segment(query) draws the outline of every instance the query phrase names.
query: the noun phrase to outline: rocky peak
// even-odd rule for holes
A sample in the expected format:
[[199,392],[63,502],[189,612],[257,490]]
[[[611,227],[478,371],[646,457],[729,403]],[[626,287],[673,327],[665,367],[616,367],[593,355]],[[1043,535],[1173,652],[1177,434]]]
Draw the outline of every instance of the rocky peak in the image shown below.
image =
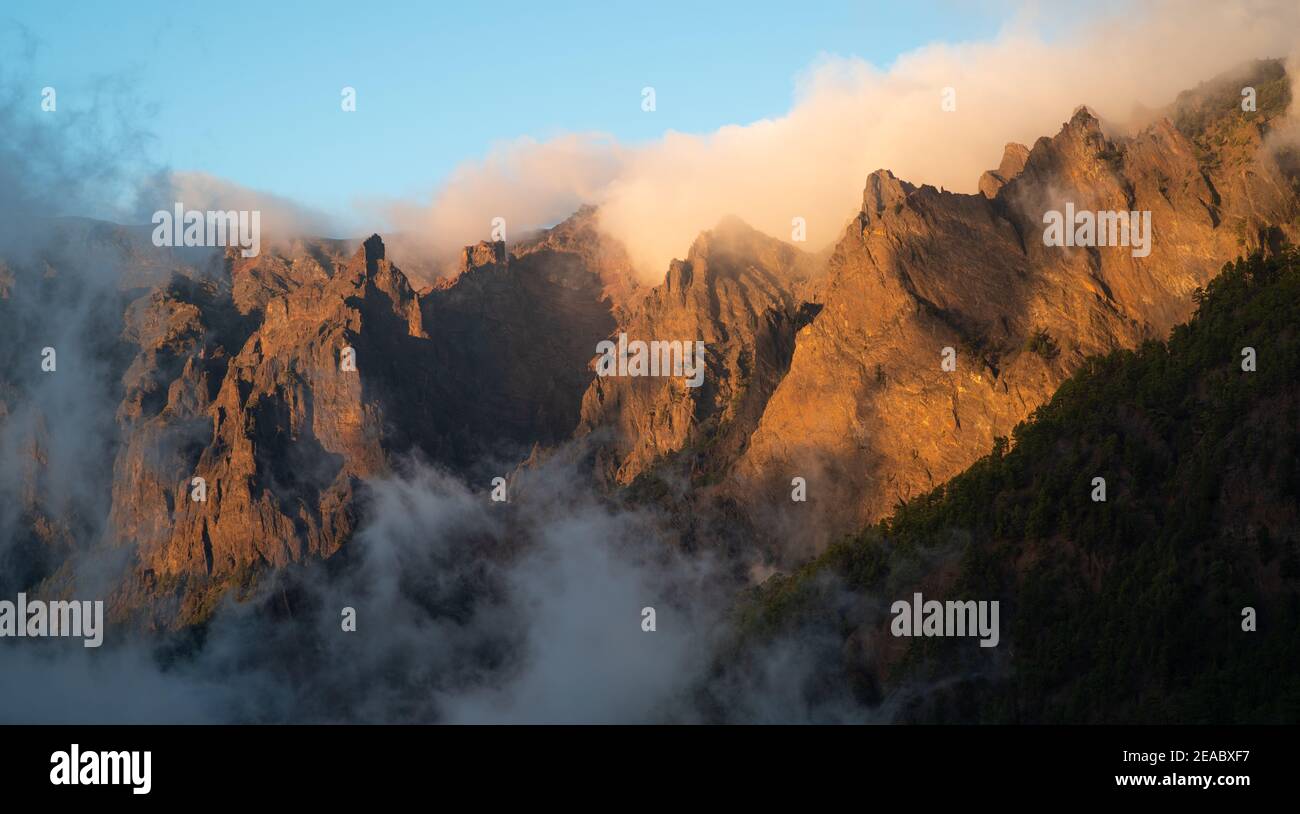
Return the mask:
[[1029,147],[1016,143],[1009,143],[1005,145],[1002,160],[997,168],[983,173],[978,184],[980,193],[987,198],[994,198],[1000,189],[1016,177],[1023,170],[1029,155]]
[[391,267],[385,257],[385,246],[381,237],[377,234],[371,234],[356,250],[346,264],[347,268],[357,280],[374,277],[383,270]]
[[1092,110],[1085,104],[1076,107],[1071,116],[1068,126],[1079,127],[1085,129],[1100,129],[1100,120]]
[[[616,310],[627,307],[643,293],[625,247],[602,230],[600,224],[600,209],[585,204],[570,217],[530,240],[522,241],[513,248],[515,258],[524,259],[536,255],[549,258],[544,264],[552,273],[564,275],[567,285],[584,285],[587,273],[594,272],[600,281],[602,297],[608,298]],[[563,262],[554,262],[562,258],[569,258]]]
[[385,258],[385,248],[381,237],[377,234],[373,234],[363,242],[363,246],[361,250],[364,256],[365,261],[368,267],[372,266]]
[[[703,341],[707,368],[699,387],[688,387],[682,377],[593,378],[584,398],[578,435],[601,438],[597,474],[613,482],[628,484],[657,464],[670,461],[680,466],[687,477],[705,477],[726,467],[742,448],[788,364],[796,332],[807,317],[793,292],[810,275],[810,256],[733,218],[724,218],[716,227],[698,236],[684,260],[673,260],[662,284],[653,288],[621,319],[614,335],[626,334],[630,342],[679,341],[689,346]],[[708,457],[699,453],[704,445],[712,452]]]
[[869,217],[880,215],[903,204],[909,194],[916,189],[913,185],[899,179],[889,170],[880,169],[871,173],[867,179],[863,196],[862,212]]
[[[1213,117],[1194,116],[1195,132],[1232,132],[1210,151],[1164,120],[1130,138],[1108,139],[1092,111],[1080,107],[1055,136],[1040,138],[1029,152],[1012,144],[981,195],[942,194],[877,171],[867,179],[861,223],[851,226],[835,249],[819,298],[825,307],[797,334],[794,355],[725,487],[730,495],[766,517],[765,525],[788,544],[817,544],[886,514],[899,501],[929,490],[968,466],[1046,399],[1085,356],[1137,345],[1188,318],[1193,292],[1240,252],[1259,244],[1268,223],[1291,230],[1300,211],[1294,186],[1259,142],[1241,151],[1255,123],[1245,119],[1229,93]],[[1045,246],[1043,213],[1068,205],[1080,210],[1151,211],[1151,252],[1140,257],[1127,246]],[[810,496],[806,505],[789,503],[790,479],[806,477]],[[955,370],[940,367],[944,352],[953,353]]]
[[504,241],[480,241],[476,244],[464,247],[459,265],[459,273],[464,274],[483,268],[500,266],[508,263],[506,247]]

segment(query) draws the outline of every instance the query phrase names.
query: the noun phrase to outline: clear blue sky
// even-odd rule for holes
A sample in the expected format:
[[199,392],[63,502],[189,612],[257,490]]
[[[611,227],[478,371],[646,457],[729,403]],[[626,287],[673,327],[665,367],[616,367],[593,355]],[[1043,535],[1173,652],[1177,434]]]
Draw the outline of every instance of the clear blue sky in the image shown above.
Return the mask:
[[[495,141],[527,136],[542,139],[567,131],[601,131],[630,142],[655,138],[668,129],[696,132],[781,114],[790,107],[795,77],[823,54],[857,56],[883,67],[901,53],[935,40],[976,40],[995,35],[1008,10],[1003,3],[812,0],[808,2],[500,2],[202,2],[62,2],[20,0],[0,6],[0,22],[23,27],[36,45],[31,78],[58,90],[60,107],[86,100],[100,78],[115,77],[153,111],[142,127],[154,134],[149,159],[172,169],[203,171],[328,210],[337,210],[357,196],[424,196],[460,161],[483,156]],[[657,114],[642,114],[640,90],[648,84],[657,88]],[[357,88],[357,113],[340,112],[340,88]]]

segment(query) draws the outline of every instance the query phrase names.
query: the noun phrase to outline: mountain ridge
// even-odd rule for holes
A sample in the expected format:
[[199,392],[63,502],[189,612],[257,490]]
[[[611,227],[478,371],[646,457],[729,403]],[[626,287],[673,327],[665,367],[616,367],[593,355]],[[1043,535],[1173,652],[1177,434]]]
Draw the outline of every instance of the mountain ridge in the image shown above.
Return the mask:
[[[623,247],[598,231],[598,211],[586,206],[558,225],[512,245],[484,241],[465,248],[455,277],[418,290],[392,260],[378,234],[364,241],[298,240],[251,257],[178,253],[142,266],[125,228],[75,226],[124,256],[118,342],[104,353],[116,426],[106,521],[91,548],[124,551],[133,565],[115,594],[114,613],[160,629],[201,623],[229,590],[238,593],[258,572],[335,555],[351,538],[364,513],[363,482],[392,472],[409,458],[429,461],[486,489],[492,479],[569,444],[579,447],[596,480],[624,498],[662,503],[677,515],[682,542],[753,548],[743,556],[789,565],[963,471],[1048,398],[1088,357],[1162,336],[1191,313],[1193,295],[1235,253],[1298,238],[1296,175],[1264,142],[1290,102],[1279,63],[1254,65],[1264,104],[1254,119],[1223,108],[1219,84],[1181,98],[1181,108],[1131,137],[1109,138],[1087,107],[1028,149],[1012,144],[971,196],[908,183],[882,168],[865,179],[862,205],[825,261],[729,218],[702,233],[655,287],[639,285]],[[1123,249],[1043,246],[1041,212],[1069,201],[1085,209],[1150,209],[1156,226],[1151,257],[1139,258]],[[624,333],[634,339],[705,341],[707,374],[698,390],[674,378],[602,378],[593,370],[597,343]],[[25,579],[56,586],[76,572],[67,559],[78,524],[41,508]],[[34,265],[7,272],[2,309],[16,287],[42,285]],[[790,500],[795,478],[806,480],[808,502]],[[205,500],[191,500],[195,477],[204,479]],[[356,370],[344,370],[344,350],[355,353]],[[941,368],[950,347],[957,369]]]

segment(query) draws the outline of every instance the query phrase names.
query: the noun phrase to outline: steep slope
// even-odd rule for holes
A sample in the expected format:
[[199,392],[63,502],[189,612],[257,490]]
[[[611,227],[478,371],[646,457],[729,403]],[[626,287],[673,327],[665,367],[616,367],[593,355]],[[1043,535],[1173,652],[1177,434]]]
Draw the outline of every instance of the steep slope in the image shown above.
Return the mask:
[[[165,599],[176,598],[181,619],[196,618],[230,582],[246,579],[250,568],[330,555],[347,540],[356,522],[356,489],[364,478],[387,471],[391,454],[416,449],[436,456],[441,443],[435,426],[416,420],[439,395],[429,364],[431,344],[423,330],[418,300],[401,273],[385,258],[383,243],[375,235],[345,264],[306,258],[243,264],[231,258],[231,281],[175,282],[169,290],[148,295],[128,312],[128,335],[141,349],[127,376],[127,396],[118,416],[125,442],[116,465],[110,538],[134,549],[140,583],[128,585],[124,605],[136,604],[135,590],[151,598],[150,615],[165,620],[175,611]],[[284,292],[268,294],[267,280],[279,286],[292,279]]]
[[[692,476],[720,470],[739,453],[789,363],[795,332],[811,315],[795,298],[794,287],[812,272],[812,260],[798,250],[754,230],[736,219],[727,219],[697,239],[684,261],[673,261],[662,284],[652,289],[627,313],[609,337],[612,342],[624,334],[628,342],[678,341],[690,348],[703,341],[706,370],[697,387],[688,382],[689,376],[594,376],[583,398],[581,422],[575,435],[596,442],[598,475],[611,483],[626,484],[672,457]],[[589,360],[596,349],[594,344],[587,351]]]
[[[616,303],[637,295],[630,265],[618,244],[594,233],[594,210],[588,209],[506,252],[501,245],[469,247],[462,276],[421,296],[391,261],[378,235],[364,242],[304,240],[271,244],[255,259],[236,252],[152,252],[147,232],[77,221],[62,253],[3,267],[0,309],[16,318],[6,323],[14,370],[33,370],[30,383],[98,389],[78,395],[102,421],[78,429],[103,451],[104,475],[84,478],[88,497],[76,505],[48,499],[70,490],[44,485],[57,477],[49,451],[68,431],[46,427],[54,403],[22,382],[0,382],[0,451],[15,458],[22,483],[4,484],[29,497],[0,517],[16,543],[2,548],[14,589],[65,590],[78,573],[105,573],[85,563],[124,552],[130,564],[127,579],[112,587],[112,611],[163,628],[202,620],[226,591],[249,586],[264,569],[331,556],[348,542],[364,508],[363,483],[417,456],[483,482],[511,467],[535,446],[565,438],[577,425],[592,347],[613,328]],[[35,318],[66,299],[79,342],[49,340]],[[67,377],[39,377],[40,347],[58,344]],[[76,267],[84,253],[108,267],[97,276]],[[90,369],[80,344],[97,350]]]
[[623,247],[595,231],[595,209],[585,208],[552,229],[507,251],[504,244],[483,242],[465,250],[461,272],[450,285],[427,292],[420,304],[433,343],[443,387],[458,396],[456,407],[441,414],[445,426],[456,429],[454,462],[466,467],[483,458],[519,458],[534,443],[555,443],[569,436],[579,423],[581,399],[591,377],[588,365],[594,346],[613,329],[618,306],[636,294],[635,278]]
[[[1108,139],[1089,110],[1081,107],[1055,137],[1039,139],[1021,163],[1014,145],[984,195],[958,195],[909,184],[882,170],[868,178],[861,211],[835,250],[825,282],[815,295],[824,308],[798,333],[789,372],[780,382],[726,488],[738,501],[757,507],[783,506],[800,521],[781,525],[782,531],[825,543],[865,521],[883,516],[898,502],[930,490],[970,464],[1051,393],[1087,356],[1161,337],[1191,311],[1191,292],[1236,252],[1297,233],[1296,181],[1263,144],[1269,127],[1286,109],[1286,75],[1272,62],[1254,66],[1251,80],[1267,91],[1269,106],[1249,114],[1206,89],[1181,101],[1217,105],[1207,117],[1220,136],[1208,151],[1165,117],[1132,138]],[[1151,211],[1150,254],[1145,256],[1128,246],[1044,246],[1044,213],[1068,205],[1080,211]],[[790,503],[791,478],[807,479],[808,503]],[[956,370],[943,369],[945,348],[951,348]]]
[[[969,470],[840,545],[793,575],[771,579],[741,609],[745,637],[718,674],[723,689],[728,676],[752,670],[772,640],[819,642],[814,682],[824,704],[858,703],[860,715],[920,720],[1038,722],[1275,722],[1300,720],[1300,685],[1295,640],[1300,634],[1300,385],[1300,254],[1292,249],[1267,259],[1260,254],[1228,265],[1209,286],[1191,323],[1175,329],[1170,340],[1089,359],[1055,396]],[[971,638],[899,638],[891,635],[890,605],[918,590],[928,599],[1000,601],[1000,644],[983,649]],[[1094,476],[1107,479],[1106,501],[1093,500]],[[1243,347],[1256,351],[1256,369],[1243,370]],[[1257,628],[1246,629],[1244,607],[1257,613]]]
[[162,283],[177,268],[196,275],[214,258],[211,250],[158,250],[148,242],[148,230],[79,218],[8,218],[0,229],[4,255],[0,260],[0,587],[9,593],[28,588],[53,574],[100,533],[110,504],[116,442],[114,413],[123,393],[122,380],[132,349],[120,337],[123,311],[142,289]]

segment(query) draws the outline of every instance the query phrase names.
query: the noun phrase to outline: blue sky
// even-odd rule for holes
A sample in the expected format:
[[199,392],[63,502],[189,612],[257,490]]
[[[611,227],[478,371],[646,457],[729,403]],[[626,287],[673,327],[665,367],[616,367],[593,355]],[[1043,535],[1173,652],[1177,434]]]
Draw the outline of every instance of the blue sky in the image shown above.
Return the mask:
[[[22,27],[35,46],[29,76],[58,90],[60,106],[83,107],[98,83],[110,77],[148,114],[135,124],[151,133],[146,159],[177,171],[202,171],[327,210],[339,210],[360,196],[425,197],[459,162],[483,156],[495,142],[528,136],[541,140],[564,132],[599,131],[633,143],[658,137],[668,129],[698,133],[781,114],[790,108],[796,77],[823,55],[857,56],[883,68],[901,54],[929,42],[985,39],[995,34],[1010,11],[1003,3],[907,2],[710,3],[706,2],[618,3],[220,2],[40,3],[6,3],[0,21]],[[357,113],[340,111],[340,89],[357,88]],[[641,88],[656,88],[656,115],[641,112]]]

